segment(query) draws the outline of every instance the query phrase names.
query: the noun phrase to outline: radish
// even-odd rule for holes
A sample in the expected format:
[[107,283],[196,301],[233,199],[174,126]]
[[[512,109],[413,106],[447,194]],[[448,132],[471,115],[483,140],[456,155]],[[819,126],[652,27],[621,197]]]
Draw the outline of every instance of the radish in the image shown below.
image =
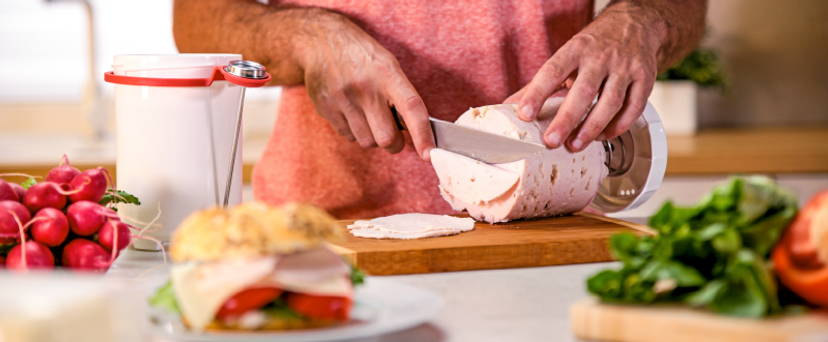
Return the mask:
[[72,202],[89,201],[96,203],[100,202],[106,191],[107,185],[107,178],[103,173],[107,171],[101,167],[85,170],[79,174],[69,183],[69,187],[76,192],[68,196]]
[[62,190],[57,183],[47,182],[32,185],[28,190],[24,198],[23,203],[30,211],[32,214],[44,208],[53,208],[61,210],[66,206],[67,200],[66,194],[70,193]]
[[0,256],[0,268],[4,268],[6,263],[6,257],[1,255]]
[[96,203],[89,201],[82,201],[71,204],[68,208],[66,214],[71,231],[80,236],[90,236],[96,233],[107,219],[119,220],[118,215],[111,209],[103,207]]
[[[81,173],[78,169],[69,165],[69,161],[66,155],[64,154],[61,160],[60,165],[50,170],[45,179],[46,182],[52,182],[56,183],[61,186],[69,184],[75,177]],[[62,164],[65,162],[67,164]]]
[[4,180],[0,179],[0,201],[4,201],[8,200],[15,201],[19,201],[17,193],[14,189],[9,183]]
[[[54,269],[54,257],[49,248],[35,241],[26,241],[25,243],[15,246],[8,254],[6,262],[6,268],[10,270],[45,269]],[[25,257],[22,255],[25,247]]]
[[24,226],[27,223],[31,220],[31,215],[24,205],[16,201],[5,200],[7,201],[0,201],[0,238],[14,238],[19,237],[19,228],[14,216],[16,215]]
[[81,238],[77,238],[69,242],[64,248],[62,253],[61,264],[67,267],[78,270],[97,271],[104,271],[108,268],[110,264],[109,260],[111,256],[98,244],[89,240]]
[[[118,253],[129,245],[130,243],[131,226],[120,221],[110,220],[104,223],[98,233],[98,242],[107,252],[111,251],[115,245]],[[115,238],[115,232],[117,229],[117,245]]]
[[18,197],[18,201],[22,203],[27,190],[20,185],[16,183],[8,183],[12,188],[14,190]]
[[39,218],[44,218],[33,223],[30,232],[34,240],[49,247],[56,247],[63,243],[69,234],[69,224],[67,218],[60,210],[52,208],[43,208],[35,214],[33,221]]

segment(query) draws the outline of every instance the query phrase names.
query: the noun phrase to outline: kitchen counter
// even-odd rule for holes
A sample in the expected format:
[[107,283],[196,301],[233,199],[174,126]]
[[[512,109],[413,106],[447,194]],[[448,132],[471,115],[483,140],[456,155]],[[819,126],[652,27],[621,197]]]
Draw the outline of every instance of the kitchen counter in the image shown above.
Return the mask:
[[[668,137],[668,156],[667,175],[701,175],[743,173],[764,173],[769,174],[792,173],[828,173],[828,127],[715,129],[701,131],[694,137]],[[0,173],[17,172],[44,176],[59,160],[62,153],[68,153],[74,166],[84,169],[99,166],[114,171],[115,155],[114,140],[88,147],[74,137],[5,135],[0,137]],[[268,136],[253,135],[245,138],[243,158],[244,162],[243,176],[245,183],[249,182],[253,166],[262,154]],[[18,147],[27,146],[26,150]]]
[[[383,278],[433,291],[445,300],[445,306],[441,313],[430,322],[407,330],[374,338],[357,340],[361,342],[441,342],[464,341],[486,342],[515,341],[529,342],[538,341],[575,341],[569,329],[568,310],[569,305],[585,297],[585,279],[599,270],[608,267],[618,267],[613,263],[587,264],[498,270],[456,272],[395,276],[387,276]],[[139,282],[162,283],[167,277],[169,268],[163,265],[161,253],[126,250],[117,260],[105,277],[132,279],[140,277]]]
[[828,173],[828,127],[805,127],[793,128],[780,128],[713,129],[700,131],[695,137],[668,137],[668,156],[667,175],[687,175],[741,173],[764,173],[768,174],[791,173]]

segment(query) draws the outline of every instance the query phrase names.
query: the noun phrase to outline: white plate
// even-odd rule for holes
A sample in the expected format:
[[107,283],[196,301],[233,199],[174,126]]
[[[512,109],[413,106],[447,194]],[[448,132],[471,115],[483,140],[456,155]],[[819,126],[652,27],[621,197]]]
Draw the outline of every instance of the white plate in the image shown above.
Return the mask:
[[212,341],[223,342],[230,341],[251,342],[270,341],[287,342],[334,341],[369,337],[406,329],[426,322],[438,314],[444,304],[442,299],[432,292],[387,280],[368,277],[364,285],[357,288],[351,323],[342,326],[302,330],[235,333],[231,332],[215,332],[193,333],[183,326],[177,316],[155,312],[151,313],[151,333],[156,336],[184,341]]

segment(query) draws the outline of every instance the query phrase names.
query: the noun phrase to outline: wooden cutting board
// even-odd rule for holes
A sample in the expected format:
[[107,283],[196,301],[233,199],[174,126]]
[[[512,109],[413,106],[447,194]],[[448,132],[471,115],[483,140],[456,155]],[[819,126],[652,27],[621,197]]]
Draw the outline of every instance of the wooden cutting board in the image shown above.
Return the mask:
[[[529,220],[521,220],[500,224],[476,223],[474,230],[456,235],[415,240],[388,240],[357,238],[346,232],[346,240],[330,247],[370,275],[391,275],[543,266],[607,261],[612,260],[607,243],[609,236],[615,233],[626,231],[642,234],[651,232],[648,227],[620,220],[584,213],[576,215]],[[340,221],[344,230],[346,225],[352,224],[354,220]]]
[[763,319],[750,319],[731,317],[680,307],[650,307],[601,304],[594,298],[571,305],[570,310],[570,320],[573,333],[577,338],[587,340],[622,342],[660,342],[664,341],[679,342],[726,342],[747,341],[751,342],[828,341],[828,312],[816,312],[800,315]]

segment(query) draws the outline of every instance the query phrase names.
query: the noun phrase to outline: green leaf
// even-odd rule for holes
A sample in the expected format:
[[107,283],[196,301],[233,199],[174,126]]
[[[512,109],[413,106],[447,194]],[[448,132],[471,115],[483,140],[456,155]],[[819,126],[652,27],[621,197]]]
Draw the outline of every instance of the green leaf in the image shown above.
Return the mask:
[[113,204],[120,203],[125,203],[137,205],[140,205],[141,203],[139,199],[133,195],[121,190],[108,189],[106,193],[103,197],[99,202],[100,205],[105,206],[111,203]]
[[[609,241],[612,252],[623,264],[622,270],[605,270],[586,280],[588,290],[603,300],[625,303],[680,302],[726,314],[747,317],[759,317],[784,311],[779,302],[776,283],[766,258],[787,225],[796,214],[796,197],[767,177],[753,176],[749,177],[733,177],[718,185],[694,207],[679,207],[667,201],[650,220],[650,224],[659,233],[654,236],[637,237],[629,233],[613,235]],[[658,294],[654,293],[656,284],[660,284]]]
[[617,233],[610,237],[610,247],[613,254],[617,259],[623,262],[625,266],[635,269],[640,268],[645,260],[637,255],[639,253],[638,246],[639,238],[633,234],[624,232],[626,233]]
[[351,265],[351,270],[350,279],[353,287],[354,286],[355,287],[364,283],[365,273],[361,270],[355,266]]
[[284,320],[302,320],[304,317],[290,308],[289,308],[285,301],[281,296],[275,300],[261,309],[264,313],[264,314],[270,317],[277,318]]
[[599,296],[603,299],[620,299],[623,293],[622,288],[622,284],[624,280],[624,276],[620,271],[610,270],[604,270],[587,279],[587,288],[589,292]]
[[727,227],[725,224],[718,222],[707,225],[707,226],[696,232],[697,239],[703,241],[707,241],[712,239],[721,233],[725,231]]
[[174,313],[180,313],[180,309],[179,307],[173,290],[171,281],[168,281],[165,285],[158,289],[156,293],[151,297],[148,300],[151,306],[158,307]]
[[721,88],[725,87],[727,81],[722,69],[722,65],[715,50],[707,48],[697,48],[677,64],[666,71],[657,76],[657,80],[661,81],[670,80],[690,80],[703,87],[716,87]]
[[22,185],[20,186],[27,190],[32,186],[38,183],[37,182],[33,177],[32,179],[31,177],[19,185]]
[[684,301],[687,304],[694,307],[706,306],[713,302],[726,286],[725,281],[720,279],[708,282],[705,286],[686,297]]
[[689,287],[700,286],[707,281],[696,269],[675,261],[666,261],[654,260],[642,269],[640,273],[642,279],[655,282],[657,280],[672,279],[676,281],[678,287]]
[[714,237],[712,241],[712,245],[715,250],[720,253],[725,254],[733,253],[739,250],[742,246],[742,241],[740,235],[736,231],[732,230],[726,230]]

